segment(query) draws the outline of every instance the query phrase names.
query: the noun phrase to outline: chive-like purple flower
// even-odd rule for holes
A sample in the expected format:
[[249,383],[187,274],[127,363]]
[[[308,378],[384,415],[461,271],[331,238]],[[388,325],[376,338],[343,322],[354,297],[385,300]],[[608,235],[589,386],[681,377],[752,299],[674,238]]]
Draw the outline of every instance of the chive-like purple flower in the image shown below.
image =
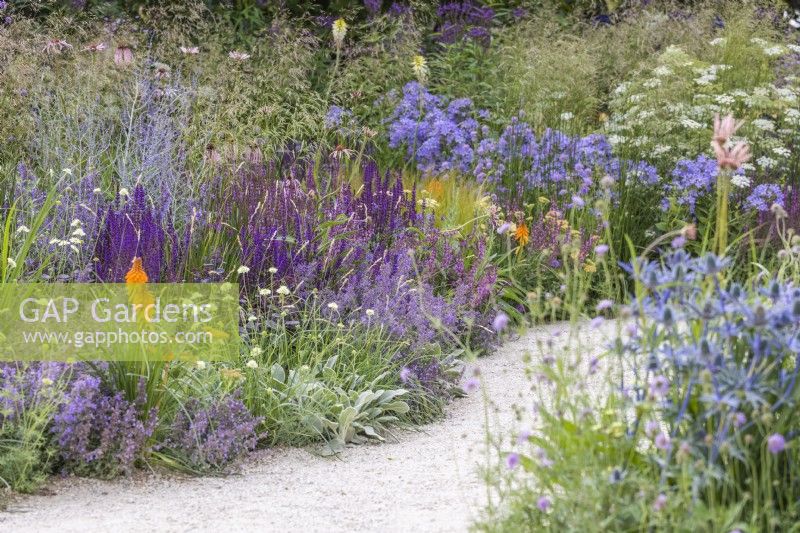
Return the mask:
[[508,325],[509,321],[509,317],[505,313],[501,312],[497,314],[497,315],[493,321],[492,325],[495,331],[499,333],[505,329]]
[[659,399],[664,397],[668,394],[670,387],[669,380],[665,376],[661,375],[657,375],[652,378],[649,383],[649,389],[650,395],[654,398]]
[[654,440],[655,447],[661,450],[668,450],[671,445],[671,440],[669,436],[663,432],[659,432],[656,436]]
[[655,499],[652,506],[653,510],[657,512],[663,510],[667,503],[667,497],[664,493],[660,493]]
[[538,499],[537,503],[537,507],[540,511],[544,512],[548,510],[551,506],[552,504],[550,499],[546,496],[542,496]]
[[786,441],[783,435],[777,433],[768,437],[767,442],[767,448],[769,452],[773,454],[777,454],[783,451],[786,447]]
[[506,465],[509,469],[513,469],[518,466],[520,462],[520,456],[516,453],[513,452],[508,454],[506,458]]
[[608,245],[604,244],[600,244],[594,248],[594,252],[598,257],[602,257],[606,255],[610,249]]
[[412,374],[412,370],[411,369],[407,367],[403,367],[400,371],[399,375],[401,382],[406,383],[408,382]]
[[473,393],[478,390],[480,386],[480,382],[478,378],[473,377],[467,380],[464,384],[463,388],[466,393]]
[[603,299],[598,302],[596,306],[595,311],[599,313],[605,310],[609,309],[613,307],[613,301],[609,299]]

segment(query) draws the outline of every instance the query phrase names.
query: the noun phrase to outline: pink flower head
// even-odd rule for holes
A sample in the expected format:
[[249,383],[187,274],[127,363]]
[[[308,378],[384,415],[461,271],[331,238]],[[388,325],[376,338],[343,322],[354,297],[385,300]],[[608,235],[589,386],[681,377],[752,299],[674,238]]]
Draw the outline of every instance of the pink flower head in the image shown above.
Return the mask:
[[83,48],[83,51],[92,52],[100,52],[106,49],[107,47],[106,43],[102,42],[97,42],[99,43],[92,44],[87,46]]
[[750,148],[746,143],[740,142],[735,145],[732,149],[725,148],[725,146],[714,141],[712,144],[720,169],[725,169],[736,170],[751,158]]
[[651,396],[655,398],[661,398],[665,397],[668,393],[670,389],[670,384],[667,378],[663,375],[659,375],[652,378],[649,383],[649,391]]
[[664,509],[667,503],[667,497],[664,493],[660,493],[655,499],[652,505],[654,511],[658,512]]
[[236,61],[245,61],[249,59],[250,59],[251,55],[244,52],[233,50],[235,51],[230,51],[228,55],[232,59]]
[[71,49],[72,45],[61,39],[49,39],[42,50],[43,52],[50,53],[60,53],[67,49]]
[[773,454],[777,454],[783,451],[786,447],[786,442],[784,437],[780,434],[776,433],[768,437],[767,442],[767,447],[769,452]]
[[744,123],[743,121],[736,121],[733,116],[730,114],[721,119],[718,113],[714,116],[714,130],[712,143],[716,143],[723,147],[726,143]]
[[115,49],[114,56],[114,64],[121,66],[127,65],[132,63],[134,59],[133,52],[131,48],[127,46],[119,46]]
[[671,445],[671,440],[669,436],[663,432],[659,432],[656,436],[654,440],[655,447],[661,450],[666,450],[670,449]]

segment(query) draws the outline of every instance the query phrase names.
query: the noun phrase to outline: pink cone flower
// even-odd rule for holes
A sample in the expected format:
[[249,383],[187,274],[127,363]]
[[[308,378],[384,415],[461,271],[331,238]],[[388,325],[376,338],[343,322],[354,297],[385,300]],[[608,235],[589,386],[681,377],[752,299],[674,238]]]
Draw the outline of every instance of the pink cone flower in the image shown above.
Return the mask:
[[715,141],[712,144],[720,168],[725,169],[736,170],[751,158],[750,147],[745,143],[737,143],[733,148],[729,150]]
[[721,119],[718,113],[714,116],[714,127],[713,142],[723,146],[735,133],[743,124],[743,121],[737,122],[732,115],[728,115]]
[[743,124],[742,120],[737,122],[730,114],[721,119],[719,114],[715,114],[714,121],[714,131],[711,144],[716,156],[720,169],[736,170],[751,158],[749,146],[741,141],[731,148],[727,147],[730,139]]
[[120,66],[127,65],[132,63],[134,59],[133,52],[131,48],[127,46],[119,46],[115,49],[114,56],[114,60],[115,64]]

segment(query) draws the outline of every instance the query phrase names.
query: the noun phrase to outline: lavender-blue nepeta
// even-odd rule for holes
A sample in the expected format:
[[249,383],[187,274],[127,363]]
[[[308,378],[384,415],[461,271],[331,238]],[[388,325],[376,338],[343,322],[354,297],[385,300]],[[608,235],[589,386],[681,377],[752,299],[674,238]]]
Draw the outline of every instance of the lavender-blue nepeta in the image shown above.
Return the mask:
[[352,115],[351,111],[346,110],[339,106],[334,105],[329,108],[325,118],[325,126],[330,129],[334,129],[342,127],[344,124],[346,119],[349,119]]
[[196,398],[189,399],[178,412],[163,442],[156,447],[162,451],[167,449],[186,465],[196,470],[220,469],[254,449],[259,439],[256,429],[263,420],[251,414],[239,398],[238,394],[234,394],[215,401],[209,406],[205,406]]
[[63,402],[54,418],[51,430],[58,449],[59,457],[65,469],[80,474],[107,476],[130,472],[136,460],[143,452],[146,441],[153,433],[156,422],[156,410],[141,414],[141,405],[127,402],[121,393],[114,393],[104,389],[99,378],[87,374],[78,377],[69,387]]
[[66,363],[46,362],[25,363],[21,362],[5,362],[0,364],[0,427],[7,423],[13,423],[24,419],[26,412],[36,409],[42,402],[60,401],[60,394],[57,389],[61,381],[65,379],[69,367]]

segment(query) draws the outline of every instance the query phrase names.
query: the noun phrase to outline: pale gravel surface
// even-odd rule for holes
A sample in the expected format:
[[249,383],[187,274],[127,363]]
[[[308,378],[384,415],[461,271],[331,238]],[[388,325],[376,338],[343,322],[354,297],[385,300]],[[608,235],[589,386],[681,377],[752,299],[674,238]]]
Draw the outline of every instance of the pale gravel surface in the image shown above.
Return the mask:
[[[249,458],[239,474],[221,478],[182,478],[169,475],[149,475],[109,482],[71,478],[53,481],[45,494],[22,498],[13,503],[7,512],[0,512],[0,531],[71,531],[90,532],[165,531],[440,532],[465,531],[486,502],[486,490],[480,479],[477,464],[487,462],[484,441],[484,392],[499,409],[492,410],[490,426],[496,431],[509,432],[515,425],[511,404],[526,403],[530,385],[524,375],[522,357],[526,350],[536,355],[536,340],[559,330],[566,331],[566,325],[558,324],[533,330],[467,367],[468,376],[478,368],[483,391],[452,402],[445,418],[415,431],[398,432],[396,442],[348,448],[340,459],[323,458],[305,449],[268,449]],[[600,349],[599,332],[593,332],[582,339],[586,346]]]

